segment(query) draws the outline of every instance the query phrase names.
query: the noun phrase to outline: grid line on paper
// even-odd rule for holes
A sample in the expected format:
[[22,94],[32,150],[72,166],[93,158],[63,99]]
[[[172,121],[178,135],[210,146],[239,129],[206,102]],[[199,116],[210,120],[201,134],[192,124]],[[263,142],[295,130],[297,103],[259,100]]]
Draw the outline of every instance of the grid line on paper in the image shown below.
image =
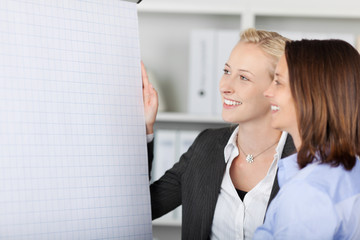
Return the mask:
[[[72,41],[76,41],[69,38],[61,38],[63,37],[55,38],[56,37],[37,35],[20,33],[16,33],[16,35],[23,37],[40,37],[46,39],[53,40]],[[103,44],[99,41],[94,41],[82,40],[82,42],[90,44],[95,44],[100,45]],[[1,21],[4,23],[10,23],[14,24],[17,23],[24,26],[24,27],[29,25],[28,24],[20,22],[10,21]],[[57,28],[52,28],[52,30],[54,29],[66,31],[76,31],[70,28],[63,28],[55,27]],[[95,34],[95,32],[80,30],[77,31],[77,33],[81,32],[84,34]],[[46,25],[38,25],[34,24],[31,26],[36,27],[40,27],[48,29],[50,29],[51,28]],[[120,37],[125,37],[125,35],[111,34],[106,34],[105,32],[105,35],[113,37],[115,36]],[[10,35],[15,33],[9,31],[3,31],[0,33]],[[119,45],[115,43],[114,46],[120,47],[124,47],[126,45]],[[137,40],[137,38],[135,37],[131,37],[130,40]],[[127,47],[131,49],[131,48],[136,49],[136,47],[129,46]],[[33,47],[41,48],[41,46],[34,45]],[[129,28],[129,30],[136,30],[133,28]],[[0,13],[1,11],[3,9],[0,9]],[[13,12],[16,13],[16,12],[17,11]]]
[[139,45],[136,10],[136,4],[115,0],[104,1],[98,0],[66,1],[47,0],[5,0],[0,3],[0,80],[2,84],[0,91],[0,182],[0,215],[6,217],[0,219],[0,237],[9,239],[152,239],[147,158],[142,100]]
[[[57,8],[61,8],[65,10],[73,10],[78,12],[82,14],[94,14],[108,16],[116,17],[118,15],[110,15],[112,14],[108,12],[106,13],[101,13],[97,11],[91,11],[87,10],[87,11],[77,8],[67,7],[65,5],[59,6],[56,2],[55,4],[51,4],[50,5],[48,1],[42,1],[43,3],[40,1],[36,2],[32,1],[18,0],[12,0],[15,2],[22,3],[26,3],[32,5],[47,7],[53,8],[53,7]],[[133,13],[133,8],[131,4],[125,3],[121,4],[121,6],[114,5],[114,1],[108,1],[104,3],[96,0],[94,1],[86,0],[82,0],[82,2],[85,2],[94,4],[97,6],[104,6],[116,9],[121,12],[128,12],[132,14],[128,16],[128,18],[132,18],[133,20],[137,20],[137,19]],[[29,15],[33,14],[33,13],[26,11],[25,14]],[[46,17],[52,17],[52,15],[46,15]],[[98,24],[98,22],[94,22],[88,21],[92,23]],[[37,16],[42,16],[42,14],[37,14]],[[67,18],[73,20],[75,19]]]
[[[52,1],[53,4],[48,4],[48,1],[39,1],[35,3],[34,1],[17,0],[13,0],[13,2],[27,4],[31,7],[37,6],[38,7],[44,7],[52,9],[55,8],[61,9],[64,11],[72,11],[76,12],[80,14],[88,14],[95,15],[103,17],[119,17],[113,13],[121,14],[128,13],[126,17],[127,18],[132,20],[137,21],[137,17],[133,10],[133,4],[123,3],[119,6],[114,5],[114,1],[112,1],[108,4],[106,4],[110,1],[103,3],[98,1],[88,1],[82,0],[82,3],[92,3],[96,6],[93,7],[98,10],[97,6],[100,7],[104,6],[109,7],[113,9],[113,11],[108,11],[103,13],[99,11],[83,10],[82,8],[68,7],[64,5],[60,6],[59,4]],[[17,9],[8,9],[8,12],[14,12],[18,14],[33,15],[40,17],[44,17],[55,18],[54,15],[46,14],[48,12],[38,12],[36,13],[27,11],[28,6],[23,5],[25,10],[22,12]],[[80,21],[88,23],[96,24],[107,25],[106,23],[100,23],[95,21],[83,20],[70,17],[65,18],[72,21]],[[136,29],[138,26],[131,25],[126,27]],[[114,23],[109,26],[120,26]]]

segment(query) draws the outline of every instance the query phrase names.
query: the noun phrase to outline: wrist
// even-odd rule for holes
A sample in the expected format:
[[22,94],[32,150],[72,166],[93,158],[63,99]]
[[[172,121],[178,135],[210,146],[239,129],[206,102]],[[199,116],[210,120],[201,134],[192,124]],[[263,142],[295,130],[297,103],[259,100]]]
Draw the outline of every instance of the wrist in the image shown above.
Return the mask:
[[146,123],[146,134],[153,134],[154,132],[153,125],[151,124],[152,125],[147,125]]

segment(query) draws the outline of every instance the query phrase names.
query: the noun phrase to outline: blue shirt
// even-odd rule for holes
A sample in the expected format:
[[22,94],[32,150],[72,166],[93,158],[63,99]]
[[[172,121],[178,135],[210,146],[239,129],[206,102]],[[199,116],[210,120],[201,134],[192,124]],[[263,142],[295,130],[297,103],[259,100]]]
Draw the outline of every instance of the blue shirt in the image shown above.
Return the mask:
[[278,179],[280,190],[278,194],[270,205],[266,215],[265,223],[256,230],[253,239],[317,239],[360,239],[360,161],[357,157],[356,166],[350,171],[345,170],[342,166],[334,167],[328,164],[320,164],[317,162],[309,164],[300,171],[297,162],[297,153],[286,158],[279,160]]

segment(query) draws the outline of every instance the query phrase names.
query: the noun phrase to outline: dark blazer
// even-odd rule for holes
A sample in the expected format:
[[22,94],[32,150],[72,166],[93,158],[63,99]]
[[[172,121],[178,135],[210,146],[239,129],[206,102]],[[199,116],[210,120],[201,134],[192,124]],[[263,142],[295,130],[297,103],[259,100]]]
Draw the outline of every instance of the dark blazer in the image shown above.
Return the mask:
[[[155,219],[169,212],[182,204],[182,239],[209,239],[212,225],[215,208],[226,166],[224,158],[224,149],[235,127],[227,127],[218,129],[207,129],[200,133],[188,151],[181,156],[180,160],[157,181],[150,185],[152,213],[152,218]],[[282,155],[284,157],[293,153],[295,148],[290,135],[286,141]],[[271,195],[272,199],[276,194],[279,189],[278,184],[274,184]]]

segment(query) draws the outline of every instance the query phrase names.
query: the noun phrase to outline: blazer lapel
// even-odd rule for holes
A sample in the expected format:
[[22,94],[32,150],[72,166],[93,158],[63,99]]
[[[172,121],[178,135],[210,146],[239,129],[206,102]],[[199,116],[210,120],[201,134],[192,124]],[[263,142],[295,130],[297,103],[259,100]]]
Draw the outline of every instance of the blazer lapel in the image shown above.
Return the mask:
[[207,205],[204,205],[204,211],[208,214],[204,214],[202,219],[204,228],[202,230],[202,236],[210,236],[210,234],[214,213],[224,174],[226,167],[224,156],[224,149],[231,135],[235,128],[231,127],[225,129],[224,134],[218,136],[218,141],[217,143],[208,155],[209,155],[210,159],[208,159],[209,164],[208,166],[208,170],[203,172],[209,176],[205,177],[210,180],[207,185],[207,189],[203,190],[204,198],[208,200],[203,202]]

